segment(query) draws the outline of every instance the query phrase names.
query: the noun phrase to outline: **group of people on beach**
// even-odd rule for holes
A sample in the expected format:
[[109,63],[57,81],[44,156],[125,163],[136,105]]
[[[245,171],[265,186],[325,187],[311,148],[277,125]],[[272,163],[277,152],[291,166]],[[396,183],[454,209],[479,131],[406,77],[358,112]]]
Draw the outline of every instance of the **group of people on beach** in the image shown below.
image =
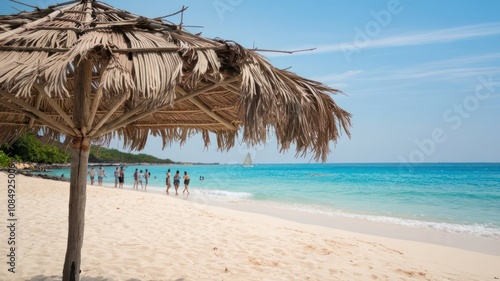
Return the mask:
[[[146,168],[144,174],[142,170],[136,169],[133,175],[134,182],[133,189],[138,189],[140,184],[141,188],[147,190],[148,183],[151,176],[151,174]],[[125,176],[123,167],[116,167],[114,174],[115,180],[115,188],[123,188]],[[173,183],[175,190],[175,195],[178,196],[178,190],[180,185],[181,177],[180,172],[178,169],[173,177]],[[183,195],[186,191],[188,196],[190,194],[189,189],[190,177],[185,170],[183,178],[184,188]],[[102,186],[103,177],[107,177],[106,171],[100,166],[97,172],[98,181],[98,185]],[[171,178],[170,169],[167,170],[166,177],[166,187],[167,185],[166,193],[169,194],[169,190],[171,186]],[[94,185],[94,180],[96,173],[96,171],[93,166],[88,173],[86,174],[90,176],[91,185]]]
[[[97,171],[98,185],[101,186],[102,186],[102,182],[104,177],[107,177],[106,171],[100,166]],[[92,167],[90,171],[86,174],[90,176],[91,185],[94,185],[94,179],[96,174],[96,170]]]
[[[141,189],[147,189],[147,185],[148,185],[151,174],[148,170],[149,169],[146,169],[144,174],[142,170],[138,171],[136,167],[134,174],[133,173],[134,182],[133,189],[138,189],[139,184],[141,185]],[[143,185],[143,180],[145,183],[144,187]]]
[[[177,170],[173,178],[173,182],[175,190],[175,195],[178,196],[178,190],[180,183],[181,178],[179,169]],[[183,195],[186,191],[188,196],[190,194],[188,189],[190,181],[190,177],[186,171],[185,171],[183,176],[184,186]],[[169,194],[169,190],[171,186],[171,177],[170,170],[169,168],[166,174],[166,187],[167,185],[166,193]]]
[[114,173],[115,181],[115,188],[123,188],[124,180],[124,171],[123,167],[120,167],[120,170],[117,166]]

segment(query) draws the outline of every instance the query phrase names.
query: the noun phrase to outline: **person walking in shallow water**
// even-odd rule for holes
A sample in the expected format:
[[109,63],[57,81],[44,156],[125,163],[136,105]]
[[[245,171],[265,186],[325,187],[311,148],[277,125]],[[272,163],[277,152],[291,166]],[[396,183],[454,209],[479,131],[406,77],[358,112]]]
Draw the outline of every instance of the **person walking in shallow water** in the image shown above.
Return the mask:
[[134,182],[133,187],[133,189],[137,189],[136,188],[138,189],[138,178],[139,176],[138,169],[135,169],[135,171],[133,175]]
[[105,170],[104,170],[101,165],[98,170],[98,185],[101,186],[102,186],[103,180],[103,178],[106,174]]
[[88,174],[90,177],[91,185],[94,185],[95,171],[93,167],[92,167],[90,171],[89,170]]
[[119,183],[119,178],[120,174],[119,167],[116,167],[114,174],[115,180],[115,188],[117,188]]
[[145,188],[146,190],[148,185],[150,174],[148,171],[148,169],[146,169],[145,172],[144,176],[145,184]]
[[124,180],[124,172],[123,167],[120,168],[119,177],[119,188],[123,188]]
[[[141,169],[138,176],[138,184],[142,185],[141,186],[141,189],[143,189],[143,183],[144,175]],[[138,189],[138,186],[137,187]]]
[[167,185],[166,193],[169,194],[169,189],[171,186],[171,179],[170,170],[169,168],[166,174],[166,187]]
[[183,178],[184,180],[184,186],[183,195],[187,190],[187,195],[189,195],[190,194],[188,188],[190,181],[190,177],[187,173],[185,170]]
[[174,187],[176,192],[176,196],[178,196],[178,190],[180,182],[180,174],[179,170],[177,170],[175,175],[174,176]]

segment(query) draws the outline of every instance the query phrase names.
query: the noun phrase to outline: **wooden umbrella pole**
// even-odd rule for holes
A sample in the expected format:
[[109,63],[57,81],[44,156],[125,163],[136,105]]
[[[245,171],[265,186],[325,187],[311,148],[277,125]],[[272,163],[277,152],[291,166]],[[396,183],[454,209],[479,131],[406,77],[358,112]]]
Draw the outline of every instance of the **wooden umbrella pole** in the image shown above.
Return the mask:
[[83,243],[84,231],[84,223],[86,199],[86,177],[91,140],[87,135],[88,128],[86,126],[88,122],[89,114],[89,104],[90,94],[92,90],[92,69],[93,65],[90,60],[84,59],[78,63],[75,59],[75,82],[73,113],[73,122],[80,135],[74,135],[72,145],[70,187],[69,209],[68,220],[68,233],[67,248],[63,272],[63,281],[79,281],[81,257],[81,251]]
[[70,193],[69,204],[68,227],[68,231],[67,248],[63,273],[63,281],[79,281],[81,256],[81,251],[83,243],[85,215],[86,195],[86,177],[88,165],[88,159],[90,152],[90,140],[87,138],[74,138],[72,143],[71,152],[72,159],[71,166]]

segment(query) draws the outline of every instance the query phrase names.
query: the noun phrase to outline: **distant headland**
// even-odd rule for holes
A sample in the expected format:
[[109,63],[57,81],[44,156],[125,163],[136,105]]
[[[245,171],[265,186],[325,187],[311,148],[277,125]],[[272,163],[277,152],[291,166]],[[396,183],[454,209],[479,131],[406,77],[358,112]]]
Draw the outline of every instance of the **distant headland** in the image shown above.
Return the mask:
[[[62,143],[43,144],[38,136],[31,134],[26,134],[17,140],[16,142],[9,146],[4,145],[0,147],[0,167],[7,167],[13,162],[18,169],[41,171],[50,169],[65,168],[70,166],[69,159],[69,153],[64,147]],[[124,152],[115,149],[93,146],[91,149],[89,157],[89,166],[105,166],[158,165],[217,165],[220,163],[207,163],[179,162],[168,159],[163,159],[147,154],[142,153],[136,154]]]

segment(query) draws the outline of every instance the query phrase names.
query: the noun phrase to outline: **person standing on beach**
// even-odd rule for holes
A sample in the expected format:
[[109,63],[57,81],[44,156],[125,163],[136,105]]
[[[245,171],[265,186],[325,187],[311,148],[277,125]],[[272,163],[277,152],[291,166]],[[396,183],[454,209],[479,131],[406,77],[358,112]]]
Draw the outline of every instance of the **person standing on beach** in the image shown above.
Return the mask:
[[106,173],[105,174],[104,168],[103,170],[101,165],[98,170],[98,185],[101,186],[102,186],[103,177],[104,177]]
[[90,177],[91,185],[95,185],[94,184],[95,171],[93,167],[92,167],[90,171],[87,173]]
[[187,191],[187,195],[189,195],[190,194],[188,188],[190,181],[190,177],[186,171],[185,170],[183,178],[184,180],[184,186],[183,195],[185,191]]
[[148,185],[150,174],[148,171],[148,169],[146,169],[145,172],[144,176],[145,182],[145,188],[146,190]]
[[[141,189],[143,189],[143,181],[144,175],[141,169],[138,177],[138,185],[139,183],[141,185]],[[137,187],[138,189],[138,186]]]
[[123,167],[120,168],[119,177],[119,188],[123,188],[124,180],[124,172]]
[[166,193],[169,194],[169,189],[171,186],[171,181],[170,170],[169,168],[166,174],[166,187],[167,185]]
[[178,196],[178,190],[180,182],[180,174],[179,170],[177,170],[175,175],[174,176],[174,187],[176,192],[176,196]]
[[139,175],[138,173],[138,169],[135,169],[135,171],[133,175],[134,180],[133,189],[137,189],[136,188],[138,189],[138,179]]
[[119,178],[120,174],[119,167],[116,167],[114,174],[115,180],[115,188],[117,188],[119,183]]

